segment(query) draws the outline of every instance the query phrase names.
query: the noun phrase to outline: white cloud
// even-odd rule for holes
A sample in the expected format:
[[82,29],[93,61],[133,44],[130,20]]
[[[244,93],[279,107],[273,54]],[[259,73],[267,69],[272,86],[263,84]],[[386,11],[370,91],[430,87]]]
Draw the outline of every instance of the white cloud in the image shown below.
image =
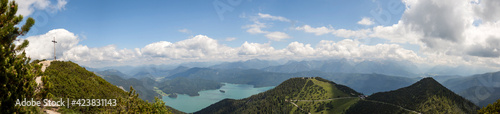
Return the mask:
[[314,54],[315,52],[315,51],[311,46],[310,44],[305,44],[297,42],[291,42],[286,48],[286,50],[290,53],[288,54],[293,54],[303,56],[310,56]]
[[265,24],[258,21],[255,21],[253,24],[244,26],[243,28],[248,28],[247,31],[249,33],[253,34],[257,34],[268,33],[268,31],[264,31],[260,29],[263,28],[267,27],[266,26]]
[[476,16],[480,17],[483,21],[488,22],[494,22],[500,20],[500,1],[498,0],[481,0],[479,4],[473,4],[473,10]]
[[16,2],[18,5],[18,9],[17,14],[23,15],[24,16],[28,16],[32,14],[35,10],[47,10],[52,12],[62,10],[64,9],[67,2],[66,0],[57,0],[57,2],[56,4],[52,4],[50,0],[17,0]]
[[308,25],[305,25],[301,27],[297,27],[294,29],[298,30],[302,30],[307,33],[314,33],[316,35],[321,35],[329,33],[333,31],[333,28],[329,27],[329,28],[323,26],[323,27],[314,28]]
[[266,14],[258,13],[259,18],[264,19],[268,19],[281,21],[286,22],[290,22],[292,21],[288,19],[280,16],[273,16],[269,14]]
[[295,30],[299,30],[303,31],[307,33],[313,33],[316,35],[321,35],[330,33],[336,36],[346,38],[363,38],[368,37],[369,33],[373,32],[369,29],[352,30],[342,29],[335,29],[331,27],[328,27],[328,28],[324,26],[315,28],[308,25],[303,25],[305,26],[300,26],[295,28]]
[[276,31],[272,32],[263,30],[261,29],[268,27],[265,23],[258,21],[261,19],[270,19],[276,21],[291,22],[290,20],[280,16],[273,16],[269,14],[266,14],[258,13],[259,16],[256,18],[251,18],[251,19],[253,22],[253,24],[243,26],[243,28],[246,28],[248,33],[255,34],[265,34],[264,36],[269,39],[275,41],[280,41],[284,39],[290,38],[291,37],[287,34],[283,32]]
[[63,60],[70,60],[82,62],[95,61],[124,61],[128,60],[135,59],[139,56],[134,51],[126,49],[117,50],[115,45],[110,45],[102,47],[94,48],[90,48],[86,46],[80,45],[73,47],[69,50],[65,51],[63,56]]
[[171,43],[166,41],[162,41],[154,43],[147,45],[143,48],[141,50],[143,56],[148,56],[160,58],[175,59],[217,59],[222,59],[227,57],[226,54],[235,54],[230,52],[234,50],[226,46],[221,45],[215,40],[203,35],[198,35],[192,38],[174,43]]
[[269,45],[271,44],[267,43],[263,44],[256,43],[252,43],[244,42],[238,50],[238,55],[245,56],[260,56],[267,55],[278,54],[274,48]]
[[332,34],[333,34],[340,37],[349,38],[365,38],[369,36],[367,34],[371,33],[371,30],[367,29],[362,29],[353,31],[353,30],[342,29],[338,29],[333,31],[332,30]]
[[52,59],[53,57],[54,49],[54,45],[51,41],[55,38],[56,42],[57,40],[56,47],[56,57],[61,58],[63,54],[63,52],[65,52],[76,46],[80,40],[79,40],[78,36],[64,29],[54,29],[42,35],[34,36],[27,37],[26,39],[30,42],[28,47],[25,50],[28,55],[29,56],[36,59]]
[[189,34],[191,33],[191,31],[187,29],[181,29],[177,31],[179,32]]
[[237,39],[238,38],[233,37],[229,37],[224,40],[226,41],[233,41]]
[[270,32],[269,34],[268,32],[265,36],[270,39],[276,41],[280,41],[284,39],[290,38],[291,37],[287,34],[282,32]]
[[54,36],[58,42],[56,47],[57,49],[57,55],[60,60],[71,60],[86,66],[97,67],[116,65],[133,65],[156,64],[168,64],[176,62],[213,61],[244,60],[253,58],[266,59],[297,59],[337,57],[341,58],[358,59],[384,59],[386,58],[408,60],[406,59],[420,59],[413,51],[404,49],[396,44],[381,44],[372,46],[360,44],[357,40],[346,39],[338,42],[325,40],[321,41],[314,47],[310,44],[306,44],[298,42],[291,42],[286,48],[280,49],[276,49],[269,43],[255,43],[245,42],[239,47],[228,47],[221,44],[216,40],[203,35],[197,35],[192,38],[176,42],[161,41],[149,44],[142,48],[130,49],[119,49],[114,45],[109,45],[102,47],[89,47],[85,45],[79,44],[80,40],[78,36],[64,29],[54,29],[45,34],[26,38],[31,43],[26,50],[28,56],[34,59],[52,59],[53,48],[51,40]]
[[[368,29],[356,30],[338,29],[323,27],[314,28],[306,25],[294,29],[303,31],[307,33],[312,33],[316,35],[321,35],[331,33],[336,36],[347,38],[352,38],[363,37],[387,39],[392,43],[415,44],[420,46],[419,51],[425,57],[422,60],[432,64],[450,64],[455,65],[459,64],[476,65],[500,66],[500,56],[498,43],[500,43],[500,25],[500,2],[497,0],[483,0],[479,1],[461,0],[404,0],[403,2],[407,7],[398,23],[388,26],[378,26]],[[357,24],[369,24],[362,21],[368,19],[363,19]],[[407,57],[401,56],[401,58],[409,58]]]
[[57,42],[55,46],[56,50],[56,55],[58,60],[70,60],[80,62],[88,62],[111,61],[124,61],[134,59],[138,56],[138,53],[134,51],[126,49],[117,50],[115,45],[110,45],[102,47],[94,48],[90,48],[84,45],[79,44],[80,40],[78,36],[64,29],[55,29],[50,31],[45,34],[35,36],[31,36],[26,38],[29,42],[29,46],[25,50],[28,56],[34,59],[53,59],[54,45],[51,41],[55,38]]
[[364,18],[363,16],[362,20],[358,21],[357,23],[361,25],[371,25],[375,23],[369,18],[365,17]]

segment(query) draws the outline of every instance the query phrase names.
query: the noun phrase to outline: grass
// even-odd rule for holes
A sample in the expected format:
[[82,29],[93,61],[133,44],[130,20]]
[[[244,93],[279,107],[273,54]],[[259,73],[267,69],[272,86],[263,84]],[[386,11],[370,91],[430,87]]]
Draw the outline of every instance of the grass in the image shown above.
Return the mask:
[[[354,97],[353,96],[343,92],[336,87],[336,86],[331,83],[321,81],[314,79],[308,79],[306,83],[314,83],[312,84],[306,84],[301,90],[299,94],[295,96],[293,100],[312,100],[310,101],[295,101],[294,103],[304,110],[311,113],[325,114],[336,113],[342,113],[346,110],[351,106],[360,100],[358,97]],[[300,109],[294,106],[290,113],[301,113]],[[352,97],[354,98],[348,98],[334,99],[340,97]],[[324,100],[326,101],[318,101],[320,100]],[[332,99],[334,100],[327,100],[328,99]]]
[[309,79],[314,82],[314,84],[318,85],[324,88],[329,88],[331,89],[326,89],[327,93],[326,95],[328,96],[332,96],[329,98],[345,97],[349,97],[351,96],[341,91],[336,87],[330,83],[321,81],[314,79]]
[[321,113],[325,114],[329,114],[333,113],[337,114],[342,113],[355,103],[359,101],[359,98],[346,98],[344,99],[340,99],[324,101],[313,101],[315,102],[307,101],[300,101],[296,102],[297,105],[306,111],[310,112],[311,113],[316,113],[321,114]]
[[154,91],[159,94],[163,96],[168,96],[169,94],[164,93],[164,92],[156,87],[153,87],[153,91]]

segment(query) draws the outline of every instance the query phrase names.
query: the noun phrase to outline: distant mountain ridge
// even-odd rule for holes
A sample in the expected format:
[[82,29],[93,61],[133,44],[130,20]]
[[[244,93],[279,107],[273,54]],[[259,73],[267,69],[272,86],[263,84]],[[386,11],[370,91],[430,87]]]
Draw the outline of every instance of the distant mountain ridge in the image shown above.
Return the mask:
[[442,83],[446,86],[450,88],[450,90],[454,91],[459,94],[470,100],[480,106],[486,106],[486,105],[494,102],[498,99],[500,98],[500,71],[498,72],[493,72],[481,74],[478,74],[470,76],[450,79]]
[[411,62],[401,61],[386,60],[374,61],[367,60],[360,62],[353,62],[346,59],[342,59],[338,60],[326,60],[304,61],[299,62],[295,61],[291,61],[283,65],[276,66],[272,66],[262,69],[265,71],[273,72],[290,73],[315,70],[326,72],[339,73],[374,73],[390,75],[401,76],[406,77],[417,76],[420,71],[418,67]]

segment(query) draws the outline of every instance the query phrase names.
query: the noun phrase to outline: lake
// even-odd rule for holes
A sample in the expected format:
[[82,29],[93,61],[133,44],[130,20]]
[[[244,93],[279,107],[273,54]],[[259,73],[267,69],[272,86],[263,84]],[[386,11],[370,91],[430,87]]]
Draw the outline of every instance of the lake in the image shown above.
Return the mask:
[[[268,90],[274,88],[274,86],[256,88],[252,85],[241,84],[237,84],[223,83],[226,84],[219,89],[215,90],[206,90],[198,92],[201,95],[197,96],[191,96],[183,94],[178,94],[177,98],[171,98],[167,96],[163,96],[163,101],[169,106],[181,111],[188,113],[190,113],[198,111],[210,105],[226,98],[235,99],[242,99]],[[223,90],[226,92],[224,93],[220,92],[219,90]]]

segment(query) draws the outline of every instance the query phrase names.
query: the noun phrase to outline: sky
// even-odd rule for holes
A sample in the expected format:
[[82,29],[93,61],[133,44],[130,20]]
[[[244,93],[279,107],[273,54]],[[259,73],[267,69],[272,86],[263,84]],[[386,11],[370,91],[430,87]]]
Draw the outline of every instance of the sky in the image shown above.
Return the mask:
[[238,61],[251,59],[278,60],[301,60],[343,58],[359,61],[366,60],[386,60],[409,61],[417,64],[458,66],[462,65],[486,67],[500,69],[500,5],[500,0],[202,0],[197,1],[189,0],[138,1],[108,0],[17,0],[19,7],[18,14],[35,19],[35,24],[27,35],[19,38],[29,40],[30,44],[25,51],[32,59],[53,59],[53,47],[52,40],[56,38],[56,54],[59,60],[69,60],[85,66],[98,67],[130,65],[173,64],[188,62]]

